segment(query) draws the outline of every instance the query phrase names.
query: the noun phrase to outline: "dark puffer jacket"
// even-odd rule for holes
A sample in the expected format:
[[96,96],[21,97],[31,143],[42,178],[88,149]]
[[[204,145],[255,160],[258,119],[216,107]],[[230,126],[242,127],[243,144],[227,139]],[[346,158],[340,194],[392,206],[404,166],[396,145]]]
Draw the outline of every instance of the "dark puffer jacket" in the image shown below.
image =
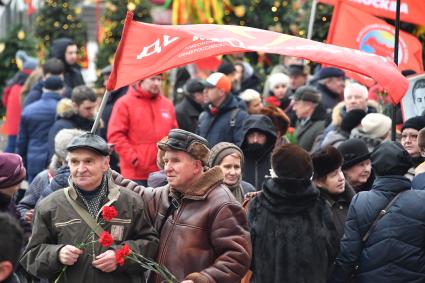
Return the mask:
[[[336,265],[331,282],[346,282],[350,275],[354,273],[354,267],[358,265],[356,281],[360,283],[367,282],[381,283],[388,282],[394,283],[401,282],[417,283],[425,281],[425,206],[425,191],[410,190],[411,184],[407,178],[400,176],[385,176],[376,178],[371,191],[361,192],[354,197],[351,203],[347,217],[344,236],[341,242],[341,252],[336,261]],[[362,244],[362,238],[367,232],[380,211],[399,193],[405,191],[394,203],[388,211],[377,223],[366,242]]]
[[251,234],[253,249],[253,258],[251,267],[253,271],[253,283],[275,283],[279,282],[292,283],[319,283],[326,282],[333,261],[337,251],[337,241],[329,207],[319,196],[319,191],[308,181],[303,181],[271,179],[267,179],[263,187],[263,191],[249,203],[248,218],[251,229]]
[[[239,145],[245,156],[244,166],[242,169],[242,176],[243,180],[253,185],[258,190],[260,190],[266,176],[270,174],[269,171],[271,167],[271,155],[276,139],[276,135],[275,128],[270,117],[263,115],[250,115],[243,124],[242,134],[243,138]],[[250,148],[247,142],[247,135],[254,130],[264,133],[267,137],[266,144],[260,148]]]

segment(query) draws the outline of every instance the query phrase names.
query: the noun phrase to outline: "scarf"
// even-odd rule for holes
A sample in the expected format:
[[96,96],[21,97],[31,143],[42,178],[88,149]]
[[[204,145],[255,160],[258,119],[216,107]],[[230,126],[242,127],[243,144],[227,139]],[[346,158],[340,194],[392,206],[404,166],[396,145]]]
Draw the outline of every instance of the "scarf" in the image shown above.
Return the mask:
[[92,191],[88,192],[81,189],[76,186],[76,191],[78,195],[83,201],[87,208],[89,213],[95,218],[96,218],[101,206],[108,193],[108,189],[107,174],[105,174],[99,187]]

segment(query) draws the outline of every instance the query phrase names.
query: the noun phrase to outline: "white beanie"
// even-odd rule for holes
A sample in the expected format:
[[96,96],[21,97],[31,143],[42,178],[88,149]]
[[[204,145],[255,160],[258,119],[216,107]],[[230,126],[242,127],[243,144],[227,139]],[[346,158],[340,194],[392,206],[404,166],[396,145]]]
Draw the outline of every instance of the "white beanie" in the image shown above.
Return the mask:
[[287,86],[289,83],[289,77],[286,75],[282,73],[276,73],[271,75],[270,75],[268,79],[269,83],[270,91],[272,91],[276,85],[283,84]]
[[250,102],[255,99],[261,99],[261,95],[256,90],[250,89],[246,89],[246,90],[242,92],[239,96],[239,98],[246,102]]
[[369,113],[362,119],[361,123],[363,131],[372,138],[382,138],[391,130],[392,120],[387,116],[383,114],[379,113]]

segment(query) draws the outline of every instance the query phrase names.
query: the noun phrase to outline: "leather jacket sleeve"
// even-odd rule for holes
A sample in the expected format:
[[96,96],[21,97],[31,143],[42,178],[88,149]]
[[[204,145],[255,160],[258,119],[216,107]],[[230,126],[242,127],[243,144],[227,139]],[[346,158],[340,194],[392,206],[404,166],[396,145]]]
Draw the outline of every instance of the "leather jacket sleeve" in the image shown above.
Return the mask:
[[212,223],[211,231],[211,239],[215,252],[218,256],[213,265],[199,272],[208,278],[209,282],[218,282],[222,283],[231,282],[236,282],[240,281],[247,271],[251,263],[252,251],[252,247],[246,214],[242,207],[237,203],[227,203],[221,206],[216,215]]

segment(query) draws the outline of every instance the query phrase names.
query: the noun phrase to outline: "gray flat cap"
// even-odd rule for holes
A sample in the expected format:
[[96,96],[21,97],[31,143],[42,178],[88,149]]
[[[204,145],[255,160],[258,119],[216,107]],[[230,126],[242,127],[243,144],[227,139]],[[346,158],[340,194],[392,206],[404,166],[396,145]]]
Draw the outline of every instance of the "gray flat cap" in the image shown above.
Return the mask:
[[67,149],[70,152],[77,149],[83,148],[95,151],[99,154],[105,156],[109,156],[110,152],[108,145],[104,139],[97,135],[92,133],[86,133],[82,135],[77,137],[76,137],[68,144]]

